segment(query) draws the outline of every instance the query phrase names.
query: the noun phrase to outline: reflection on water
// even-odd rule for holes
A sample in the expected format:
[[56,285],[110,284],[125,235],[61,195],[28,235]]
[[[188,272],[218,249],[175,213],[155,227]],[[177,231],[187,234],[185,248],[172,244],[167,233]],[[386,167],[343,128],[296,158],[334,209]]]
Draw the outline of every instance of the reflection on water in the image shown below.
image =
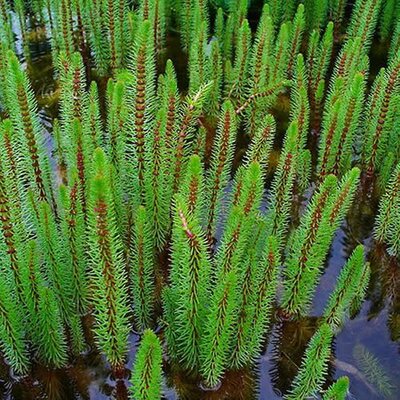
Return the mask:
[[[351,394],[354,398],[376,400],[384,398],[368,380],[362,370],[358,368],[353,352],[354,347],[360,344],[378,359],[381,367],[386,373],[394,386],[392,399],[400,399],[400,359],[399,355],[400,325],[400,267],[397,262],[387,255],[382,247],[375,244],[371,238],[376,199],[370,199],[365,189],[358,197],[343,226],[336,234],[324,274],[319,284],[310,316],[298,321],[284,321],[277,316],[270,330],[264,351],[253,369],[228,372],[219,389],[210,391],[203,388],[197,376],[190,376],[164,359],[165,382],[164,399],[226,399],[261,400],[280,399],[288,390],[300,364],[307,343],[317,328],[321,314],[341,268],[352,251],[358,243],[363,243],[368,250],[368,258],[371,264],[372,276],[367,298],[359,314],[349,321],[335,339],[332,357],[328,373],[328,384],[342,375],[349,375],[351,382]],[[78,358],[72,359],[69,367],[61,370],[49,370],[39,365],[34,365],[30,377],[10,377],[8,368],[0,358],[0,397],[6,400],[57,399],[128,399],[128,381],[139,337],[132,333],[125,379],[116,379],[102,357],[94,348],[93,338],[87,338],[90,348]],[[34,91],[38,99],[40,116],[45,128],[44,135],[50,154],[53,148],[51,132],[51,121],[58,116],[58,91],[57,82],[54,78],[49,44],[46,40],[36,41],[29,43],[29,57],[21,56],[29,73]],[[165,59],[172,58],[177,68],[180,87],[187,87],[186,61],[179,49],[175,35],[168,38],[168,53],[164,55]],[[280,108],[276,112],[278,127],[278,144],[287,125],[288,112],[287,99],[283,97]],[[297,222],[299,214],[303,211],[306,200],[300,198],[293,206],[293,220]],[[382,49],[377,48],[372,64],[372,71],[379,70]],[[246,138],[239,138],[239,147],[246,147]],[[311,195],[311,187],[306,196]],[[238,148],[238,154],[244,153]]]

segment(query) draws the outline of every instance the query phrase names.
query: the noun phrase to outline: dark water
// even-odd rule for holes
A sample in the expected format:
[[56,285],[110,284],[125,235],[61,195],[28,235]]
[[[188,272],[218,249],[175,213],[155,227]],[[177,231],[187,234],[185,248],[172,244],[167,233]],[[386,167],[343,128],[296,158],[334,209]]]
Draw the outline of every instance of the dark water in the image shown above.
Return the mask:
[[[165,379],[164,386],[164,399],[180,399],[280,399],[288,390],[300,364],[307,343],[315,331],[321,314],[341,268],[357,244],[363,243],[368,251],[368,259],[371,264],[372,275],[367,297],[359,314],[346,323],[343,329],[335,338],[328,376],[328,384],[342,375],[349,376],[351,383],[349,398],[366,399],[400,399],[400,312],[400,265],[386,254],[384,250],[372,240],[371,235],[377,203],[368,193],[368,188],[362,188],[345,222],[336,234],[323,276],[320,281],[310,316],[297,322],[274,320],[263,352],[253,369],[228,372],[218,391],[204,391],[197,379],[178,370],[166,360],[164,364]],[[125,379],[116,381],[102,356],[95,351],[93,344],[79,359],[75,359],[68,368],[50,371],[38,365],[34,365],[30,377],[10,377],[8,367],[0,359],[0,396],[6,400],[52,399],[128,399],[128,381],[139,338],[132,333]],[[20,42],[17,47],[31,78],[33,87],[38,99],[40,116],[45,128],[44,133],[49,151],[52,147],[51,122],[57,115],[58,87],[54,79],[48,42],[42,36],[41,40],[32,40],[29,46],[29,59],[25,60]],[[367,377],[353,350],[357,345],[361,345],[379,361],[378,374],[385,374],[390,380],[392,388],[391,395],[385,397],[381,394],[373,381]],[[164,56],[172,58],[177,68],[182,87],[187,84],[185,63],[175,37],[171,36],[168,40],[169,53]],[[276,111],[278,126],[278,137],[286,128],[288,116],[287,106],[282,102],[280,109]],[[380,68],[385,53],[377,45],[372,52],[372,75]],[[305,207],[306,199],[300,198],[293,206],[295,220]],[[242,154],[247,141],[239,140],[240,145],[237,153]]]

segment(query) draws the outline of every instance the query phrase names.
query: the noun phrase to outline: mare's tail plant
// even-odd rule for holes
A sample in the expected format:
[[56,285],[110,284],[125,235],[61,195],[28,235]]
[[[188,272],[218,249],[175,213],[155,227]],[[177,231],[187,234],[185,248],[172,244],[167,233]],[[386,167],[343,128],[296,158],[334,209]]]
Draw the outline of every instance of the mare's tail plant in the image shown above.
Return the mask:
[[134,400],[159,400],[161,397],[162,373],[162,349],[160,341],[153,331],[149,330],[145,330],[138,349],[133,369],[133,372],[131,380],[132,384],[130,399]]
[[37,110],[37,104],[26,73],[22,69],[17,58],[13,53],[9,52],[8,58],[6,98],[7,100],[6,104],[15,133],[12,138],[13,140],[13,146],[18,162],[17,166],[22,186],[25,179],[34,192],[37,200],[51,202],[53,199],[53,190],[50,178],[50,169],[44,147],[43,138],[41,132],[41,124],[38,117]]
[[[172,240],[172,251],[170,285],[166,288],[167,294],[165,301],[165,306],[167,322],[167,341],[176,354],[172,356],[178,358],[188,369],[194,369],[199,366],[200,349],[199,344],[205,333],[207,312],[206,306],[209,301],[210,293],[210,282],[211,264],[206,241],[200,222],[190,203],[190,197],[179,195],[175,198]],[[196,197],[196,192],[190,192]]]
[[314,396],[321,391],[327,372],[331,351],[332,332],[329,325],[325,324],[320,327],[311,340],[308,345],[298,373],[289,392],[285,397],[285,399],[299,400],[308,398]]
[[374,236],[377,241],[387,244],[389,253],[398,256],[400,253],[400,225],[399,221],[400,213],[400,164],[398,164],[393,173],[388,185],[386,192],[382,198],[380,203],[379,210],[375,224]]
[[103,150],[96,148],[93,159],[93,174],[90,180],[89,217],[91,271],[93,282],[93,301],[96,306],[95,317],[96,321],[95,328],[96,337],[99,347],[106,355],[112,367],[117,370],[123,367],[125,359],[129,329],[128,310],[126,287],[126,274],[124,268],[122,256],[123,247],[121,239],[118,235],[116,224],[111,179],[111,167]]
[[344,376],[339,378],[336,382],[331,385],[323,395],[322,399],[325,400],[345,400],[348,394],[349,390],[349,384],[350,384],[348,376]]
[[334,175],[328,175],[318,190],[314,195],[306,212],[303,216],[300,225],[296,230],[293,235],[285,273],[283,300],[283,307],[287,313],[304,315],[310,304],[326,256],[329,250],[333,236],[351,204],[358,184],[360,172],[358,168],[354,168],[345,175],[339,185]]
[[356,364],[369,383],[375,387],[379,393],[385,398],[389,398],[393,395],[394,387],[392,380],[379,361],[368,349],[361,344],[357,344],[353,350],[353,356],[355,360]]
[[135,317],[136,326],[140,330],[150,327],[152,322],[155,297],[155,260],[153,251],[154,241],[147,216],[147,212],[144,206],[140,206],[136,212],[132,256],[131,277],[132,293],[134,301],[133,306],[133,313]]
[[7,279],[3,271],[1,271],[0,278],[0,348],[6,359],[15,371],[15,372],[24,374],[28,371],[29,359],[27,348],[27,343],[25,335],[25,322],[21,314],[21,306],[17,302],[17,308],[15,305],[15,294],[11,292],[10,287],[13,287]]
[[63,317],[55,294],[52,289],[44,286],[39,288],[39,307],[35,323],[37,325],[35,333],[36,333],[37,349],[39,359],[46,365],[53,368],[59,368],[65,366],[68,360],[67,349],[68,349],[63,322]]
[[364,275],[364,269],[369,268],[368,264],[365,264],[363,246],[359,245],[355,249],[343,268],[337,280],[335,289],[330,296],[328,303],[325,308],[324,313],[324,319],[334,332],[338,330],[343,323],[346,316],[349,312],[350,306],[359,291],[364,292],[368,283],[368,282],[362,279]]
[[400,98],[399,96],[400,78],[400,52],[397,52],[396,56],[391,60],[387,68],[381,70],[375,80],[370,94],[368,103],[366,107],[368,112],[365,124],[365,137],[363,149],[363,162],[368,174],[371,176],[380,171],[383,162],[387,153],[392,147],[397,148],[397,139],[395,127],[396,115],[398,115]]
[[206,200],[207,218],[207,234],[210,242],[215,235],[217,225],[221,210],[221,205],[225,187],[228,182],[233,159],[234,148],[236,140],[236,120],[236,116],[231,102],[226,102],[222,107],[219,122],[217,134],[211,161],[211,165],[206,178],[206,186],[208,191]]

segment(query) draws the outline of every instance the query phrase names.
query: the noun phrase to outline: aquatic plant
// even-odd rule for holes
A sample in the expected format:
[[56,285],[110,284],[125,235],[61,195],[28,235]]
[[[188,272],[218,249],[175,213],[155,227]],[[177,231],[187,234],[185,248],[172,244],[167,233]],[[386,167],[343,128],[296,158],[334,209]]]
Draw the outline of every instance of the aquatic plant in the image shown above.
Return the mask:
[[2,0],[0,4],[0,40],[3,46],[7,48],[14,48],[14,42],[12,26],[11,11],[9,2],[5,0]]
[[161,374],[162,362],[162,350],[160,341],[153,331],[149,330],[145,330],[139,347],[137,352],[131,380],[132,384],[131,393],[131,398],[134,400],[157,400],[161,398],[161,388],[162,378]]
[[147,208],[151,213],[150,217],[151,223],[150,229],[154,239],[156,247],[161,249],[165,244],[167,239],[166,236],[169,231],[170,225],[170,219],[169,212],[172,193],[172,180],[167,171],[168,150],[166,141],[167,137],[167,114],[163,108],[157,114],[151,138],[147,142],[146,150],[145,191],[145,201]]
[[[132,399],[160,399],[163,352],[168,365],[165,370],[213,389],[238,370],[239,374],[258,361],[272,324],[300,326],[308,315],[336,233],[359,192],[362,206],[353,210],[355,214],[373,204],[372,192],[381,197],[373,235],[391,255],[398,256],[400,246],[399,159],[399,39],[398,2],[393,0],[322,1],[252,2],[183,0],[175,1],[77,0],[0,2],[0,253],[0,350],[15,374],[26,374],[37,362],[51,369],[62,368],[85,350],[95,347],[111,368],[119,392],[133,328],[142,338],[132,374]],[[366,296],[371,274],[366,247],[353,245],[361,236],[347,242],[349,258],[341,269],[323,312],[315,318],[317,328],[286,398],[295,399],[317,396],[327,399],[344,399],[350,386],[346,376],[325,387],[333,336],[358,312]],[[49,41],[54,74],[54,116],[44,104],[47,93],[39,93],[42,77],[33,76],[35,60],[30,56],[35,33]],[[369,52],[378,35],[387,65],[374,77],[376,52]],[[147,328],[162,329],[164,344]],[[376,385],[378,374],[367,372]]]
[[356,73],[349,87],[345,92],[335,103],[330,105],[330,111],[323,116],[318,168],[321,179],[327,174],[332,173],[339,176],[349,169],[351,164],[352,152],[352,147],[354,140],[354,136],[360,125],[360,120],[364,97],[365,85],[365,76],[361,73]]
[[13,149],[16,154],[18,173],[21,184],[26,180],[33,191],[38,200],[51,202],[53,198],[52,187],[50,181],[50,168],[48,160],[46,156],[41,132],[41,128],[37,112],[37,104],[25,71],[23,71],[17,58],[12,52],[9,52],[7,66],[6,105],[9,112],[15,133],[12,137],[13,143]]
[[[175,200],[175,207],[172,237],[171,283],[168,288],[168,296],[166,300],[166,308],[171,311],[166,315],[168,325],[167,329],[168,335],[168,341],[176,353],[172,356],[179,358],[189,369],[199,365],[199,358],[200,354],[199,343],[204,334],[206,313],[206,306],[210,293],[210,279],[211,265],[204,234],[198,219],[185,198],[178,196]],[[175,337],[172,341],[170,336]]]
[[353,350],[353,356],[355,360],[357,365],[366,378],[369,383],[375,387],[380,394],[386,398],[391,398],[394,389],[392,380],[388,374],[381,365],[375,356],[365,347],[361,344],[357,344]]
[[29,363],[29,357],[27,351],[27,346],[24,329],[24,323],[21,317],[20,310],[15,306],[15,302],[12,294],[9,289],[9,284],[3,273],[0,280],[0,339],[0,348],[6,359],[17,373],[26,373]]
[[136,327],[140,330],[150,327],[153,316],[152,314],[155,300],[155,268],[153,248],[154,246],[154,240],[148,222],[146,210],[142,205],[137,209],[135,217],[136,221],[135,225],[132,254],[132,266],[130,271],[132,288],[132,294],[135,301],[133,305]]
[[289,392],[285,397],[285,399],[305,399],[308,397],[313,396],[321,390],[327,372],[328,362],[330,357],[331,351],[332,332],[328,325],[324,323],[314,335],[308,345],[298,373]]
[[364,255],[363,246],[359,245],[355,249],[343,268],[338,278],[334,291],[332,292],[324,312],[324,319],[334,332],[342,325],[346,313],[358,291],[362,292],[365,291],[365,286],[368,285],[368,281],[362,279],[364,273],[364,269],[368,269],[370,267],[364,263]]
[[293,234],[291,249],[288,258],[285,273],[283,301],[283,307],[289,313],[299,313],[303,315],[309,306],[317,282],[319,278],[321,269],[335,232],[350,205],[353,198],[358,184],[360,171],[356,167],[344,176],[339,185],[336,178],[332,175],[327,176],[314,196],[302,218],[300,225]]
[[225,187],[228,181],[231,168],[236,138],[236,116],[231,102],[226,102],[222,107],[219,122],[218,130],[211,160],[211,165],[206,178],[206,186],[208,189],[208,193],[206,201],[206,209],[208,210],[207,225],[207,232],[209,240],[212,240],[215,234],[216,225],[219,217],[222,199]]
[[35,330],[38,355],[44,364],[53,368],[59,368],[65,366],[67,361],[67,344],[62,320],[63,318],[54,292],[50,289],[42,286],[39,290],[39,307],[35,323],[37,326]]
[[339,378],[336,382],[331,385],[323,395],[322,399],[325,400],[345,400],[348,393],[349,387],[349,378],[346,376],[344,376]]
[[297,142],[299,133],[297,122],[292,122],[287,131],[285,139],[285,145],[280,157],[278,165],[271,186],[271,194],[269,206],[267,213],[267,221],[269,234],[277,236],[279,245],[282,246],[284,242],[284,236],[288,229],[288,224],[290,216],[290,208],[293,192],[298,164]]
[[145,137],[151,125],[151,120],[153,112],[153,108],[155,85],[155,69],[154,46],[150,22],[147,19],[140,24],[138,32],[135,39],[134,48],[129,64],[129,69],[136,74],[135,78],[129,88],[129,95],[128,100],[129,104],[129,109],[132,113],[129,121],[131,125],[128,133],[125,151],[131,162],[137,163],[138,173],[138,179],[141,196],[144,195],[145,147]]
[[395,116],[398,111],[398,95],[395,94],[399,91],[400,79],[400,53],[397,53],[390,62],[387,69],[381,69],[374,82],[367,106],[368,112],[368,117],[365,123],[366,138],[363,149],[363,159],[369,175],[372,175],[380,170],[384,159],[384,156],[387,152],[391,143],[396,139],[392,137],[393,128],[395,120]]
[[111,169],[103,150],[96,149],[93,159],[93,174],[90,181],[89,214],[89,228],[91,245],[90,249],[91,265],[91,273],[94,287],[93,296],[93,301],[96,306],[95,316],[96,322],[95,331],[99,347],[104,351],[112,367],[117,370],[123,367],[127,348],[127,340],[129,331],[126,280],[122,257],[123,245],[116,229],[111,178]]
[[399,222],[400,198],[400,163],[394,170],[386,191],[380,202],[379,210],[375,224],[374,236],[379,242],[383,242],[387,244],[389,248],[389,252],[395,256],[399,255],[400,246],[399,231],[400,227]]
[[84,13],[87,19],[86,29],[88,36],[88,41],[94,54],[94,59],[98,70],[101,75],[105,75],[109,69],[110,59],[109,45],[107,45],[107,36],[103,34],[104,30],[104,14],[101,6],[101,2],[91,1],[84,1]]
[[236,281],[236,277],[233,270],[226,274],[225,280],[219,280],[210,302],[210,309],[206,327],[208,328],[202,338],[201,351],[201,372],[207,382],[211,387],[216,385],[219,381],[228,365],[228,352],[231,336],[233,333],[233,326],[236,316],[235,312],[237,297],[235,289]]
[[[253,248],[246,266],[241,275],[243,282],[241,286],[241,291],[239,299],[239,312],[234,334],[234,350],[231,357],[231,363],[233,367],[238,368],[242,366],[248,365],[254,361],[258,354],[267,331],[270,320],[275,298],[278,280],[278,266],[280,262],[280,258],[277,240],[273,235],[267,238],[265,250],[262,253],[261,260],[257,259],[256,251]],[[252,288],[255,288],[254,293]]]
[[[73,37],[73,14],[72,1],[68,0],[62,0],[59,2],[54,3],[53,7],[54,11],[53,11],[56,16],[56,21],[57,35],[53,39],[57,51],[64,51],[68,57],[72,54],[75,48]],[[50,11],[50,16],[52,13]]]
[[327,26],[322,38],[319,30],[314,30],[310,35],[307,53],[308,81],[310,103],[310,107],[313,113],[311,126],[315,133],[319,132],[323,107],[323,103],[325,96],[326,80],[326,76],[333,49],[333,24],[330,22]]

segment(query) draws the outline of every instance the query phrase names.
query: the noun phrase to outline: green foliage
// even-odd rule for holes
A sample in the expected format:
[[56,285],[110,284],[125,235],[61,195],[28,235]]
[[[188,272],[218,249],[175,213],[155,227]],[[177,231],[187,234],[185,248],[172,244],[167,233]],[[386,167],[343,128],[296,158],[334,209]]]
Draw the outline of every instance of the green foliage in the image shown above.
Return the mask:
[[198,0],[182,0],[177,2],[176,7],[177,5],[178,23],[179,27],[181,36],[181,42],[184,49],[190,51],[193,42],[192,39],[197,40],[195,33],[199,27],[198,24],[196,27],[196,22],[200,21],[204,21],[206,25],[200,29],[206,28],[205,29],[204,33],[207,34],[208,28],[208,11],[206,5],[206,3]]
[[307,25],[310,30],[316,29],[320,29],[321,27],[325,25],[328,11],[329,0],[324,0],[316,2],[309,0],[305,0],[305,7],[307,11],[306,18],[307,16]]
[[381,0],[357,0],[354,6],[353,12],[350,20],[350,24],[347,30],[348,38],[360,38],[363,45],[363,51],[367,52],[369,48],[376,25],[378,21],[378,17],[383,1]]
[[72,23],[73,19],[72,15],[73,11],[72,6],[72,0],[61,0],[58,2],[54,2],[54,11],[56,16],[57,36],[53,40],[58,51],[64,51],[67,57],[71,56],[75,48],[73,40],[73,27]]
[[270,82],[272,83],[281,81],[286,74],[286,70],[289,54],[288,50],[290,49],[290,29],[291,27],[289,23],[283,23],[281,26],[275,42],[275,50],[270,59],[269,62],[271,64],[270,77]]
[[8,48],[13,48],[14,37],[13,39],[12,23],[10,11],[10,3],[6,0],[1,0],[0,3],[0,42]]
[[109,67],[113,73],[118,69],[122,67],[124,59],[125,51],[124,30],[125,32],[124,17],[124,12],[126,8],[126,2],[124,1],[108,0],[101,3],[103,8],[99,10],[103,16],[103,25],[106,29],[106,37],[108,40],[104,43],[108,44],[109,62]]
[[245,19],[242,23],[239,30],[238,34],[236,52],[234,61],[232,69],[229,74],[227,78],[230,86],[228,93],[228,97],[232,97],[231,96],[240,100],[243,98],[243,93],[245,88],[244,85],[247,81],[248,72],[249,66],[249,62],[250,40],[251,33],[248,21]]
[[134,400],[158,400],[161,398],[162,370],[162,351],[161,344],[157,336],[150,330],[145,330],[135,359],[134,368],[131,380],[132,384],[131,393],[131,398]]
[[328,363],[331,355],[331,350],[332,332],[328,325],[324,323],[314,335],[308,345],[298,373],[296,376],[289,394],[285,396],[285,399],[291,399],[295,400],[306,399],[313,396],[320,391],[324,382],[328,367]]
[[207,74],[208,79],[212,82],[212,88],[211,86],[207,107],[207,109],[215,119],[218,116],[220,107],[219,101],[221,97],[223,78],[222,56],[219,42],[216,40],[211,42],[211,50],[209,55],[206,60]]
[[322,110],[322,102],[323,102],[325,86],[327,70],[328,70],[333,49],[333,25],[330,21],[327,26],[323,35],[322,38],[318,30],[313,31],[310,36],[307,54],[307,63],[309,87],[310,106],[313,114],[312,128],[318,132]]
[[380,17],[378,24],[379,28],[380,39],[383,41],[388,39],[392,30],[394,24],[396,20],[396,14],[400,10],[400,6],[396,0],[386,0],[383,5]]
[[233,328],[236,317],[237,294],[235,288],[237,283],[234,271],[231,271],[226,274],[225,279],[221,279],[218,283],[210,300],[210,309],[208,315],[206,326],[206,330],[202,338],[200,346],[201,358],[201,373],[208,385],[215,386],[222,377],[224,371],[227,367],[228,363],[228,353],[230,342],[233,332]]
[[176,353],[174,357],[178,358],[188,369],[194,369],[199,366],[200,351],[199,346],[200,341],[203,337],[206,328],[207,306],[210,294],[210,281],[211,265],[204,234],[197,216],[186,197],[177,196],[175,200],[174,218],[172,236],[172,253],[170,283],[168,289],[168,308],[172,310],[170,315],[166,315],[168,326],[167,336],[169,344],[173,346]]
[[191,38],[189,49],[189,58],[188,62],[189,72],[189,93],[192,94],[196,93],[205,82],[206,76],[206,60],[207,32],[207,22],[201,19],[201,15],[198,11],[193,17],[192,27],[193,31]]
[[101,8],[102,2],[89,1],[87,0],[83,2],[84,6],[84,14],[87,19],[87,23],[86,27],[88,34],[88,40],[93,51],[97,69],[101,75],[105,75],[108,71],[110,60],[109,61],[110,55],[108,41],[108,37],[103,34],[104,30],[104,14]]
[[283,300],[283,307],[289,313],[305,315],[320,275],[322,266],[329,249],[334,234],[352,202],[359,179],[360,170],[354,168],[346,174],[338,185],[336,178],[332,175],[328,175],[318,190],[314,195],[305,213],[302,217],[299,227],[294,232],[289,255],[286,263]]
[[265,85],[267,77],[267,74],[263,73],[262,69],[268,66],[268,59],[270,55],[272,45],[272,41],[274,37],[273,27],[271,21],[270,9],[266,4],[263,8],[253,45],[250,57],[250,64],[249,69],[251,78],[252,92],[256,93],[262,90]]
[[95,331],[98,345],[106,355],[112,367],[117,369],[122,367],[127,349],[127,341],[129,330],[125,271],[123,266],[122,255],[123,248],[121,239],[118,235],[115,220],[110,166],[104,152],[100,149],[96,149],[93,160],[93,174],[90,181],[89,214],[89,232],[92,281],[95,289],[93,293],[93,301],[96,306],[95,316],[96,322]]
[[207,197],[206,202],[206,207],[208,215],[207,220],[207,233],[210,241],[214,237],[219,216],[220,216],[221,204],[224,190],[229,178],[232,162],[236,137],[236,116],[232,105],[229,101],[222,105],[218,126],[218,130],[211,160],[211,165],[206,178]]
[[[30,240],[27,244],[24,266],[22,271],[23,277],[22,279],[24,283],[24,295],[26,307],[29,313],[28,324],[35,323],[35,320],[38,316],[40,300],[40,288],[44,286],[45,281],[42,273],[40,269],[38,246],[35,240]],[[33,342],[36,343],[37,338],[36,337],[37,332],[34,328],[30,335]]]
[[272,308],[276,291],[278,272],[278,267],[280,260],[278,245],[276,238],[270,235],[267,240],[265,249],[262,253],[261,257],[257,257],[258,255],[254,247],[250,253],[249,257],[246,261],[246,266],[241,273],[241,290],[239,298],[239,311],[237,323],[234,333],[234,341],[235,345],[231,362],[233,367],[241,367],[249,364],[255,360],[262,345],[271,316]]
[[131,86],[129,84],[129,95],[128,99],[130,115],[128,119],[130,127],[128,131],[126,150],[126,154],[128,161],[137,163],[139,184],[141,196],[144,195],[145,155],[145,138],[151,126],[151,120],[153,113],[153,105],[155,93],[155,77],[154,38],[150,22],[146,20],[140,24],[135,40],[134,47],[129,63],[129,70],[136,74]]
[[322,124],[322,128],[318,167],[319,173],[321,178],[330,173],[340,176],[350,168],[352,157],[352,148],[355,134],[359,127],[364,98],[365,84],[365,79],[363,74],[357,72],[350,86],[335,103],[330,105],[330,110],[325,113]]
[[302,42],[302,39],[305,26],[305,18],[304,11],[305,7],[303,4],[299,4],[298,8],[293,20],[291,28],[290,46],[289,53],[288,69],[287,76],[291,77],[294,64]]
[[275,121],[272,115],[267,114],[257,130],[254,135],[246,153],[244,157],[244,164],[246,165],[252,162],[258,162],[261,166],[264,173],[266,172],[269,163],[269,159],[272,148],[275,135],[276,127]]
[[100,106],[99,99],[98,86],[95,81],[91,81],[88,97],[88,106],[86,110],[84,110],[84,123],[85,135],[87,138],[88,154],[92,154],[95,148],[99,147],[103,140],[102,126]]
[[400,18],[398,18],[397,21],[394,26],[394,30],[392,33],[392,38],[389,51],[388,58],[390,60],[394,59],[394,58],[399,51],[400,49]]
[[61,312],[54,292],[49,288],[44,286],[39,289],[39,307],[37,315],[35,319],[36,329],[35,328],[38,355],[42,362],[53,368],[59,368],[65,366],[67,361],[67,347]]
[[391,143],[391,135],[393,131],[395,122],[395,115],[397,115],[399,108],[399,97],[395,94],[399,92],[400,82],[400,53],[398,52],[396,56],[392,58],[387,69],[381,69],[374,82],[367,105],[368,115],[365,125],[365,137],[363,149],[363,160],[368,173],[371,175],[380,170],[383,161]]
[[17,58],[13,53],[8,52],[8,60],[6,94],[7,104],[6,104],[15,133],[12,137],[14,150],[16,154],[18,174],[23,187],[25,180],[35,193],[36,198],[42,201],[49,201],[52,197],[52,187],[50,181],[50,175],[48,159],[45,155],[43,140],[41,133],[41,126],[38,118],[36,101],[26,74],[22,69]]
[[354,295],[354,297],[350,305],[350,316],[353,318],[360,309],[366,294],[370,280],[371,271],[368,265],[364,269],[360,280],[360,284],[356,291]]
[[300,53],[295,61],[293,76],[295,83],[290,90],[292,90],[291,97],[291,109],[290,116],[291,120],[297,122],[298,127],[297,150],[303,150],[307,142],[307,137],[309,129],[310,111],[309,101],[307,93],[307,74],[303,56]]
[[70,271],[65,261],[65,253],[62,248],[63,244],[58,239],[59,234],[55,219],[47,202],[42,202],[36,203],[32,195],[30,198],[32,210],[34,210],[32,214],[37,214],[34,221],[37,230],[38,240],[45,263],[46,267],[45,272],[45,277],[52,283],[54,294],[56,297],[63,321],[67,322],[74,311],[72,307],[71,299],[72,295],[72,283]]
[[185,178],[180,188],[180,193],[182,200],[186,205],[188,213],[192,214],[200,223],[204,205],[204,172],[200,157],[197,155],[192,155],[189,160]]
[[136,211],[135,220],[135,226],[132,257],[132,268],[131,272],[132,292],[134,300],[133,309],[136,325],[139,330],[143,330],[151,325],[154,302],[155,279],[154,274],[155,273],[153,248],[154,246],[154,239],[149,226],[149,222],[146,209],[141,205]]
[[61,230],[62,234],[68,241],[68,250],[65,254],[66,258],[66,263],[72,267],[71,277],[73,304],[76,305],[76,312],[84,314],[87,308],[87,290],[87,259],[85,249],[84,237],[85,227],[84,215],[82,210],[82,206],[79,200],[79,188],[78,179],[76,178],[71,183],[70,190],[63,186],[60,187],[60,199],[62,203],[61,214]]
[[[285,291],[283,297],[283,303],[285,308],[290,312],[294,312],[310,299],[310,293],[304,292],[305,286],[300,281],[309,282],[317,270],[318,266],[316,262],[320,261],[321,253],[320,249],[317,250],[317,240],[319,239],[326,252],[327,243],[330,238],[324,232],[329,229],[327,223],[322,225],[327,218],[327,211],[323,212],[327,207],[329,198],[338,182],[335,177],[331,175],[324,180],[317,193],[314,194],[305,214],[303,216],[299,228],[295,231],[292,241],[292,248],[287,263],[285,286]],[[319,231],[325,234],[318,235]]]
[[220,245],[215,253],[217,268],[218,272],[223,275],[232,270],[236,270],[240,271],[240,267],[243,257],[246,253],[249,239],[254,227],[253,224],[258,214],[258,210],[260,206],[262,194],[262,177],[259,164],[253,163],[243,173],[242,181],[237,180],[236,199],[234,199],[226,221]]
[[[65,367],[70,352],[80,355],[93,338],[119,380],[122,376],[132,328],[144,336],[136,361],[132,393],[134,399],[158,399],[161,395],[161,344],[148,327],[158,327],[164,331],[171,373],[201,379],[209,386],[217,385],[231,369],[245,370],[257,361],[264,346],[277,297],[281,304],[276,317],[300,318],[283,325],[298,327],[309,312],[335,234],[353,201],[359,182],[382,196],[374,230],[375,239],[384,244],[390,255],[400,255],[399,136],[400,85],[398,0],[367,0],[281,1],[252,2],[248,1],[156,0],[58,0],[0,0],[0,275],[0,350],[15,373],[25,373],[32,360],[51,368]],[[343,267],[327,303],[288,398],[345,398],[349,384],[342,377],[324,392],[323,388],[333,332],[337,334],[349,315],[354,318],[364,300],[371,273],[362,245],[356,247]],[[38,93],[46,76],[34,69],[48,58],[30,58],[37,37],[49,39],[54,69],[54,113],[48,90]],[[378,52],[369,50],[377,34],[382,41],[382,70],[374,77]],[[360,190],[362,209],[373,209],[375,198]],[[349,231],[357,235],[350,242],[365,241],[349,217]],[[13,51],[23,52],[24,63],[20,63]],[[385,281],[373,287],[387,290]]]
[[365,347],[361,344],[357,344],[353,350],[353,356],[355,360],[357,365],[360,369],[362,373],[370,384],[374,386],[381,395],[385,398],[389,398],[393,395],[394,387],[392,380],[388,374],[381,365],[375,356]]
[[133,81],[133,75],[124,71],[115,77],[115,81],[109,80],[107,90],[108,109],[107,120],[107,133],[104,142],[106,151],[113,166],[113,189],[115,193],[114,199],[115,205],[117,224],[123,232],[130,229],[130,221],[132,218],[132,209],[138,206],[140,202],[139,199],[141,194],[137,190],[133,191],[132,188],[138,185],[138,176],[134,176],[130,173],[127,173],[129,163],[136,165],[136,157],[129,158],[127,152],[129,129],[129,114],[130,110],[128,102],[128,93],[130,85]]
[[174,134],[174,144],[172,152],[173,178],[173,192],[177,192],[185,170],[188,156],[192,147],[196,124],[198,119],[202,113],[203,108],[212,84],[208,83],[201,86],[195,94],[187,97],[180,110],[177,122],[177,127]]
[[386,243],[389,248],[389,252],[397,256],[399,255],[400,246],[399,233],[399,226],[398,219],[399,221],[400,198],[400,163],[394,170],[385,193],[381,200],[375,226],[374,236],[378,241]]
[[352,302],[358,291],[363,291],[362,286],[366,284],[362,280],[364,270],[370,267],[364,263],[364,256],[363,245],[357,246],[341,271],[336,283],[335,289],[331,294],[324,312],[324,319],[334,332],[340,328],[343,323]]
[[146,147],[145,190],[145,202],[150,215],[152,236],[154,237],[156,246],[161,249],[166,243],[166,237],[170,226],[169,215],[169,209],[172,193],[171,177],[168,173],[168,166],[166,162],[168,159],[168,151],[166,142],[167,136],[167,115],[164,109],[160,109],[156,117],[154,127],[152,131],[152,137],[145,143],[149,145]]
[[[25,231],[22,224],[22,218],[19,197],[14,203],[12,200],[14,196],[19,194],[19,190],[17,172],[13,167],[12,163],[15,161],[12,152],[0,158],[0,199],[1,207],[0,209],[1,229],[7,253],[7,263],[12,273],[12,281],[15,286],[16,294],[21,303],[25,303],[24,294],[23,275],[23,253],[21,245],[26,238]],[[2,144],[5,149],[11,150],[11,141],[12,127],[9,120],[5,120],[0,128],[2,136]]]
[[324,400],[345,400],[348,393],[349,387],[349,378],[346,376],[344,376],[339,378],[336,382],[331,385],[324,394],[322,398]]
[[331,16],[334,23],[335,29],[335,36],[338,37],[341,32],[342,25],[345,14],[346,8],[348,1],[346,0],[331,0],[329,3],[329,12]]
[[15,306],[15,294],[12,293],[9,288],[9,283],[4,274],[0,274],[0,348],[6,359],[17,373],[26,373],[29,363],[29,359],[27,351],[24,322],[21,313],[21,308]]
[[271,195],[267,215],[268,233],[277,237],[279,245],[283,247],[283,240],[288,228],[288,224],[290,216],[290,209],[293,192],[292,193],[296,175],[297,159],[298,155],[296,150],[298,135],[298,125],[294,121],[288,128],[285,139],[285,145],[278,164],[274,179],[271,185]]

